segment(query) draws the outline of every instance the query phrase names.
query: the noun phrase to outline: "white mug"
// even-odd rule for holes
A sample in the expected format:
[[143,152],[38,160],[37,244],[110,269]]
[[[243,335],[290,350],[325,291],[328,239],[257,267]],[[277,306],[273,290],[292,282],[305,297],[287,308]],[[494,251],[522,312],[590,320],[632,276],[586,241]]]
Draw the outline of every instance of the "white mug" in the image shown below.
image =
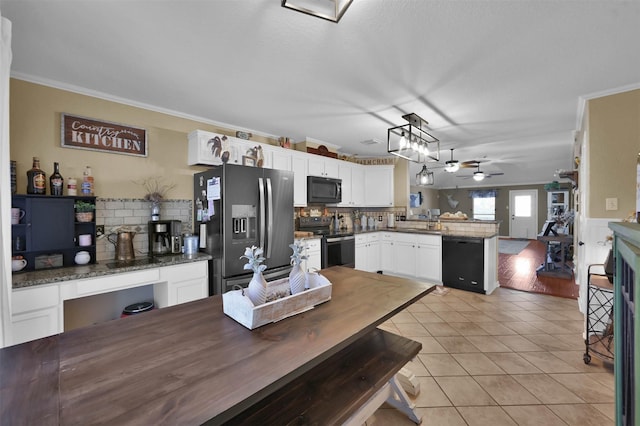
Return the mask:
[[12,271],[16,272],[21,270],[27,265],[27,261],[24,259],[13,259],[12,262]]
[[92,244],[91,239],[91,234],[82,234],[84,235],[79,235],[79,246],[89,246]]
[[25,213],[24,211],[18,208],[11,208],[11,223],[12,225],[19,224],[21,219],[24,217]]

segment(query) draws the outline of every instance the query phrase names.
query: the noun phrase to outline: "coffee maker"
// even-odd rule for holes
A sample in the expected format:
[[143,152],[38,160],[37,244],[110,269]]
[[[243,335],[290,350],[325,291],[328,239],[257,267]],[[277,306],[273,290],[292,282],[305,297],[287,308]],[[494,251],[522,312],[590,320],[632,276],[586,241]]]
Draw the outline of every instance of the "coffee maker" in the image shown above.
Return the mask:
[[149,255],[152,256],[177,254],[182,252],[182,238],[181,234],[182,228],[182,222],[177,220],[162,220],[160,221],[152,221],[148,222],[149,238]]

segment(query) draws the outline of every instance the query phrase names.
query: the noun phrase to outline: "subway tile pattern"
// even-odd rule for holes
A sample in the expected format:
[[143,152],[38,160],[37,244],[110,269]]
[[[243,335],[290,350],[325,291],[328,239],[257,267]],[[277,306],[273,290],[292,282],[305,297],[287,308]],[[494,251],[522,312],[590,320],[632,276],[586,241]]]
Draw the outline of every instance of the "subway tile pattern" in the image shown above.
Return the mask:
[[[96,203],[96,225],[104,225],[106,234],[96,240],[96,257],[98,262],[103,261],[113,260],[115,256],[115,245],[109,242],[107,236],[118,231],[118,229],[126,228],[136,232],[133,243],[136,256],[145,257],[148,253],[148,223],[151,217],[151,203],[143,199],[117,199],[97,198]],[[166,200],[161,203],[160,220],[182,220],[182,233],[192,233],[193,206],[191,200]]]

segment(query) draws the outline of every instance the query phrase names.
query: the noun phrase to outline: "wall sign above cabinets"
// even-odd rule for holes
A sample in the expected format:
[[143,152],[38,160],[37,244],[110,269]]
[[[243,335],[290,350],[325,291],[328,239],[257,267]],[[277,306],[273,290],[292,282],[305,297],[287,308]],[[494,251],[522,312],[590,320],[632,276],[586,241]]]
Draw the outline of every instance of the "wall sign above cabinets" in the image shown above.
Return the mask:
[[146,130],[130,126],[71,115],[62,113],[61,118],[61,147],[84,149],[120,154],[124,154],[147,157],[147,139]]

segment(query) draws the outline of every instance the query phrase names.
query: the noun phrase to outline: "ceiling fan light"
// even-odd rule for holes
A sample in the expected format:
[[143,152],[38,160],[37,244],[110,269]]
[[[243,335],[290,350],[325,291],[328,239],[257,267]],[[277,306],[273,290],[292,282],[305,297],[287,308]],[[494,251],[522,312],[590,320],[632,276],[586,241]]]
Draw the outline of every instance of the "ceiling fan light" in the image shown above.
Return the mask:
[[474,172],[473,179],[476,181],[480,181],[484,180],[485,176],[485,174],[481,171],[476,171],[478,172]]
[[445,167],[445,171],[451,173],[457,172],[459,170],[460,166],[459,162],[456,160],[445,161],[446,166]]

